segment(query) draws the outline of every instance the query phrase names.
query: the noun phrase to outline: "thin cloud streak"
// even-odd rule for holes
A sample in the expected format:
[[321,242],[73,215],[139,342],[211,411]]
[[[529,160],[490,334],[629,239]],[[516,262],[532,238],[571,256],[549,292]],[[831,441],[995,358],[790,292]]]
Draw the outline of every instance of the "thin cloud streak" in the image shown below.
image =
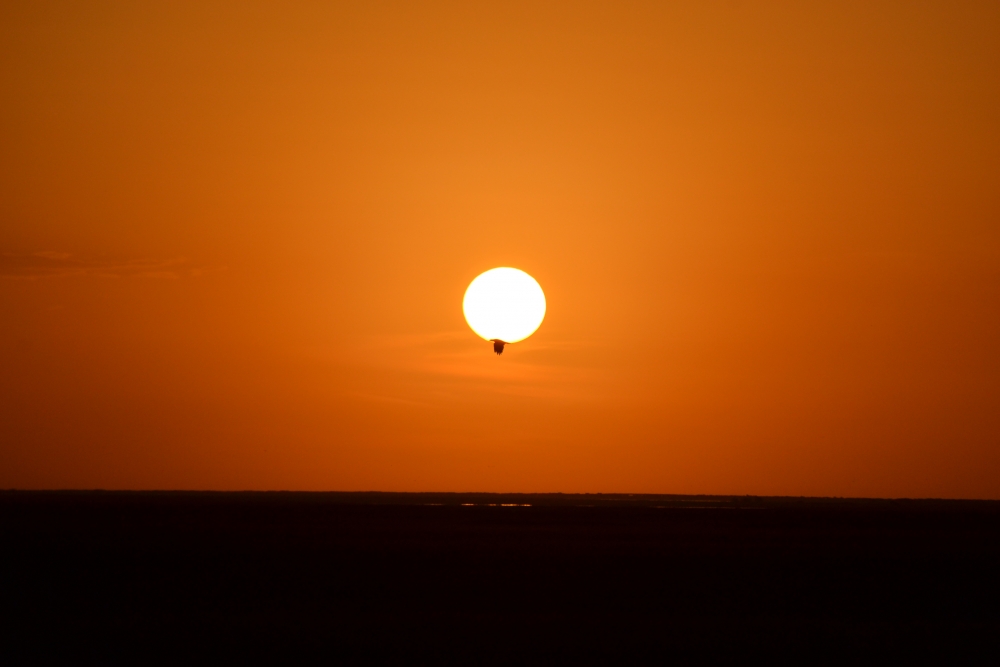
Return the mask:
[[130,277],[176,279],[203,275],[207,270],[201,267],[195,267],[185,258],[153,259],[149,258],[135,259],[106,259],[79,257],[66,252],[52,251],[41,251],[32,253],[0,253],[0,277],[11,279],[34,280],[46,278],[89,277],[123,278]]
[[461,400],[465,397],[485,393],[557,400],[589,400],[599,396],[598,372],[593,369],[547,359],[548,353],[583,349],[594,346],[578,341],[526,342],[524,348],[512,350],[499,359],[492,353],[492,349],[466,332],[451,331],[434,333],[380,336],[341,345],[334,350],[311,348],[305,352],[308,356],[334,364],[390,371],[397,377],[397,394],[392,400],[422,403],[430,399]]
[[598,371],[585,365],[585,357],[578,357],[576,361],[560,352],[581,350],[595,346],[579,341],[530,341],[498,358],[493,354],[492,347],[466,331],[445,331],[433,333],[375,336],[341,342],[337,347],[311,346],[300,350],[304,355],[322,363],[355,370],[344,376],[346,384],[344,395],[362,399],[432,407],[446,403],[473,401],[485,394],[562,401],[591,401],[605,396]]

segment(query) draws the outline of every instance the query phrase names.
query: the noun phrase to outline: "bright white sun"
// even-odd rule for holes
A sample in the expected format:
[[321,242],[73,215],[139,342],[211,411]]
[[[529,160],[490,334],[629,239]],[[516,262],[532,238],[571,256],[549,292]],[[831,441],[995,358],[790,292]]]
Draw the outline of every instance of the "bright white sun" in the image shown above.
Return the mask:
[[501,267],[484,272],[474,279],[466,290],[463,302],[463,309],[466,320],[475,333],[487,340],[513,343],[527,338],[539,327],[545,315],[546,303],[544,294],[537,281],[525,272],[515,268]]

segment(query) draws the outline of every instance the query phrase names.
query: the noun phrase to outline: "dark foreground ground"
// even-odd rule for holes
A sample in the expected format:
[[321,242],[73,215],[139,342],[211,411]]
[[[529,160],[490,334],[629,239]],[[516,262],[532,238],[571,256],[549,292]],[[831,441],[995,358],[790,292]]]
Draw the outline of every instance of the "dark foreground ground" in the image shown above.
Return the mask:
[[350,664],[363,662],[501,664],[742,662],[755,655],[810,664],[933,658],[948,664],[995,664],[1000,643],[1000,502],[874,501],[814,499],[586,495],[0,492],[0,637],[5,664],[48,661],[55,654],[146,664],[156,662],[298,661],[316,655]]

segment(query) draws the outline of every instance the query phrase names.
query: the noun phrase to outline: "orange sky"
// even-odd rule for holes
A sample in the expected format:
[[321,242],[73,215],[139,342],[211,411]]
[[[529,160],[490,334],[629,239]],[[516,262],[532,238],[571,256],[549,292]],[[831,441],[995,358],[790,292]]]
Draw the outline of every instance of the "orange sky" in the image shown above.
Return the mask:
[[[0,19],[0,487],[631,492],[1000,498],[1000,4],[993,2],[390,3],[3,2]],[[463,323],[460,299],[472,277],[494,266],[516,266],[534,275],[548,295],[548,315],[537,333],[499,357]]]

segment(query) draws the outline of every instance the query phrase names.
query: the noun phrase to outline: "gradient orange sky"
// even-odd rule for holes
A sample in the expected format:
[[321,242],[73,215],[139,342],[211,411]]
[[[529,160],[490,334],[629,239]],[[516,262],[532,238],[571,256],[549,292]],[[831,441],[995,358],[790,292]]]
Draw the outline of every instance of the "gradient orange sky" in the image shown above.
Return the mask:
[[[0,488],[391,490],[629,492],[1000,498],[1000,4],[993,2],[836,2],[471,3],[357,2],[3,2],[0,19]],[[461,295],[474,276],[498,265],[519,267],[537,278],[549,298],[547,318],[535,335],[498,357],[462,320]]]

